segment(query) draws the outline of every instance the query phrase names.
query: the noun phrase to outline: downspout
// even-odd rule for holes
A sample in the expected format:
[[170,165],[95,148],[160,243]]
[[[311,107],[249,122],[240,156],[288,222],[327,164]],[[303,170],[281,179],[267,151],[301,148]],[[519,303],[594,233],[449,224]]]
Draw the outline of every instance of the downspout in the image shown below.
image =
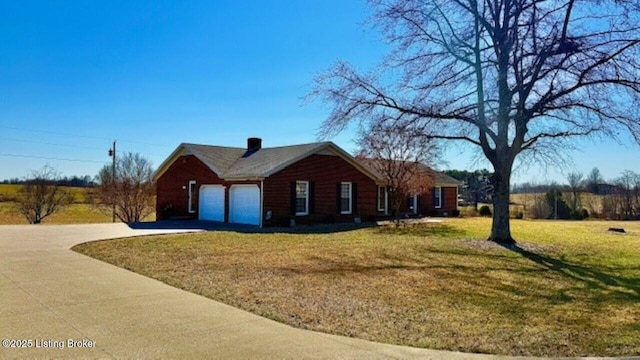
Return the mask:
[[265,181],[261,180],[260,191],[260,216],[259,227],[262,228],[263,228],[263,224],[264,212],[263,208],[264,202],[264,182]]

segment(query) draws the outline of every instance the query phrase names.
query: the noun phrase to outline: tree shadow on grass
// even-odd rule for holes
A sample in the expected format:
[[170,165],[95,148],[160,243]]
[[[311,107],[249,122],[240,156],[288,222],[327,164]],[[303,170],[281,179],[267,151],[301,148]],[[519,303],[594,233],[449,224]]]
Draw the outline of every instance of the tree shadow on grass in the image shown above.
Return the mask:
[[[507,249],[517,253],[529,260],[550,270],[577,282],[584,283],[590,290],[605,291],[611,291],[615,292],[617,297],[622,299],[634,301],[640,300],[640,279],[636,278],[630,278],[609,274],[596,267],[576,264],[563,260],[554,258],[547,255],[535,253],[524,249],[516,244],[511,245],[502,245]],[[594,297],[594,299],[600,298],[604,302],[608,296],[603,297]]]

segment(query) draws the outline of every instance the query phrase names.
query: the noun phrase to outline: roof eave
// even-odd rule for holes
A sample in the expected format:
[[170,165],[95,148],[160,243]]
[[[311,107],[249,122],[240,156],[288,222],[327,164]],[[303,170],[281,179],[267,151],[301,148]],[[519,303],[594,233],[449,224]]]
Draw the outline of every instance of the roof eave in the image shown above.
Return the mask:
[[219,172],[213,164],[209,163],[206,159],[199,155],[197,151],[192,151],[191,144],[185,143],[181,143],[158,168],[154,173],[152,178],[154,182],[158,180],[179,157],[186,155],[193,155],[210,169],[214,173],[218,176],[220,176]]
[[222,176],[224,177],[220,177],[225,181],[260,181],[265,180],[266,176],[232,176],[228,177]]
[[439,187],[458,187],[462,185],[463,184],[453,183],[440,183],[436,182],[434,185],[434,186]]
[[352,157],[352,156],[332,142],[326,142],[321,145],[312,149],[305,153],[286,162],[264,174],[263,174],[265,178],[270,176],[282,170],[288,166],[297,162],[309,156],[328,148],[330,148],[336,152],[338,156],[342,158],[368,177],[372,179],[378,185],[383,185],[384,181],[369,170]]
[[152,178],[154,182],[158,180],[166,171],[176,159],[180,157],[185,149],[184,143],[181,143],[165,160],[157,169],[153,174]]

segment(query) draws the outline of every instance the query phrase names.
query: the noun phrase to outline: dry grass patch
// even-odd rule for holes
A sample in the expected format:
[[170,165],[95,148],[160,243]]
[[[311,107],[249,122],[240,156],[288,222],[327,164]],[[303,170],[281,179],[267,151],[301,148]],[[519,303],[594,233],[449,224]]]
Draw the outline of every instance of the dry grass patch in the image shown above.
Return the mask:
[[[65,207],[59,212],[48,217],[43,220],[43,224],[72,224],[95,223],[104,223],[112,221],[112,217],[105,212],[101,211],[90,205],[84,204],[72,204]],[[8,202],[0,202],[0,225],[21,224],[28,224],[27,219],[16,211],[14,203]]]
[[[441,224],[430,223],[400,228],[368,228],[342,232],[313,234],[216,232],[136,238],[90,243],[77,246],[75,250],[176,286],[297,327],[384,342],[430,348],[515,355],[561,356],[606,355],[639,355],[640,349],[640,223],[513,221],[514,236],[532,246],[515,251],[496,246],[487,247],[469,246],[487,236],[490,219],[450,219]],[[623,236],[607,234],[606,227],[624,226],[630,233]]]

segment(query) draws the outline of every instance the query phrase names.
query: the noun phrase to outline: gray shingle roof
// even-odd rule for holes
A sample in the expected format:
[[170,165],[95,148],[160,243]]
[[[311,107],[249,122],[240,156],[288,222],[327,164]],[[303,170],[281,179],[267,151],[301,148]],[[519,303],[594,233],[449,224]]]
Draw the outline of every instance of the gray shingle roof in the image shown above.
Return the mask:
[[[435,186],[459,186],[464,183],[442,172],[435,170],[424,164],[419,164],[421,169],[429,174],[432,178]],[[368,158],[356,158],[356,160],[362,164],[379,177],[384,179],[384,176],[376,171],[376,167],[374,163],[376,160]]]
[[182,144],[181,146],[190,153],[196,156],[214,171],[220,177],[226,179],[235,179],[260,178],[268,176],[301,159],[331,145],[336,146],[329,142],[318,142],[314,143],[279,147],[263,148],[244,158],[244,154],[248,151],[244,148],[227,147],[191,144]]
[[442,184],[451,185],[457,185],[459,186],[464,184],[460,181],[442,172],[431,169],[428,170],[430,170],[433,177],[436,185]]

